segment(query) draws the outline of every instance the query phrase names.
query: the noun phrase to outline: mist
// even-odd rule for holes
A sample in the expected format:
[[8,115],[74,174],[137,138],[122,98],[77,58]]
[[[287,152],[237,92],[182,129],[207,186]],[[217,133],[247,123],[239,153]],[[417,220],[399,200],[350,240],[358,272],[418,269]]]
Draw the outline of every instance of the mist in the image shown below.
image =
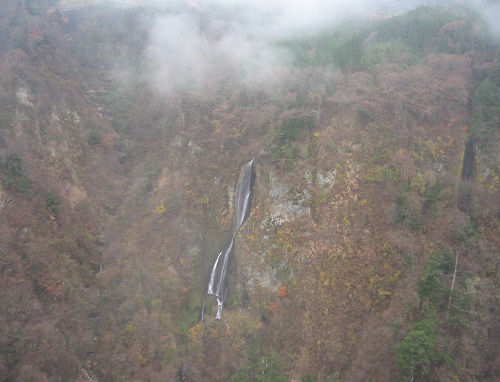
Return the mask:
[[159,2],[155,0],[150,0],[142,3],[168,11],[160,12],[153,22],[144,56],[147,79],[160,93],[168,95],[178,90],[208,90],[209,84],[224,75],[234,74],[241,82],[258,79],[264,83],[268,81],[278,81],[275,68],[289,65],[291,57],[285,50],[277,48],[276,42],[284,39],[314,35],[327,28],[332,28],[349,19],[386,17],[408,11],[420,5],[448,5],[454,3],[473,8],[488,21],[493,35],[500,37],[500,30],[496,22],[500,18],[499,1],[474,0],[469,2],[444,0],[395,2],[388,0],[371,1],[367,0],[353,2],[349,0],[286,0],[211,0]]

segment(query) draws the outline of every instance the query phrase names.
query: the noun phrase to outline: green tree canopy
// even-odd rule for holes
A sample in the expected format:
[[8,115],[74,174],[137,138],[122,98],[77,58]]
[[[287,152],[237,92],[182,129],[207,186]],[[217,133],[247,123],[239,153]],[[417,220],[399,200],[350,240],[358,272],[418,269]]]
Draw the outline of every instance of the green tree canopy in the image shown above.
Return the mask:
[[411,332],[396,346],[397,354],[396,362],[406,377],[411,378],[427,375],[431,369],[431,365],[438,359],[438,354],[436,350],[437,340],[435,336],[436,321],[435,314],[433,313],[426,318],[416,324]]

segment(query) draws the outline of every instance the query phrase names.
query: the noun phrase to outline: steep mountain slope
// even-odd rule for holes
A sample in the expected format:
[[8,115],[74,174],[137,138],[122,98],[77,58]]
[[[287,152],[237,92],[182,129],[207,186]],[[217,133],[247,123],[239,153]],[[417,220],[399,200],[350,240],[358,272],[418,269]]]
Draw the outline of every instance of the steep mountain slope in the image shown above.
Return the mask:
[[[0,380],[78,380],[83,378],[81,366],[93,344],[97,295],[95,274],[99,269],[104,242],[101,233],[106,217],[106,210],[120,201],[125,178],[113,150],[104,144],[104,136],[113,132],[110,123],[106,122],[79,79],[78,62],[71,57],[68,37],[61,32],[61,21],[56,14],[42,15],[35,9],[12,2],[2,4],[2,28],[8,38],[2,38],[1,83],[1,114],[0,149],[1,271],[2,294]],[[96,146],[91,138],[97,127],[103,142]]]
[[[221,46],[233,15],[191,8],[157,14],[145,8],[76,8],[61,12],[45,4],[8,2],[3,7],[0,29],[6,33],[1,46],[0,214],[1,295],[0,380],[198,381],[374,380],[485,381],[498,379],[498,321],[499,179],[499,79],[498,46],[477,16],[465,9],[419,8],[404,15],[363,24],[349,23],[317,36],[273,41],[271,48],[288,54],[263,70],[252,60],[239,67],[222,56],[192,55],[210,61],[203,76],[189,60],[178,66],[165,61],[173,51],[184,59],[181,49],[158,53],[152,31],[161,27],[158,16],[176,24],[185,11],[195,22],[194,32],[206,46]],[[221,320],[214,320],[216,303],[205,295],[210,268],[231,237],[236,182],[243,165],[256,155],[251,214],[238,232],[228,274],[228,294]],[[187,74],[179,79],[163,73],[162,66]]]

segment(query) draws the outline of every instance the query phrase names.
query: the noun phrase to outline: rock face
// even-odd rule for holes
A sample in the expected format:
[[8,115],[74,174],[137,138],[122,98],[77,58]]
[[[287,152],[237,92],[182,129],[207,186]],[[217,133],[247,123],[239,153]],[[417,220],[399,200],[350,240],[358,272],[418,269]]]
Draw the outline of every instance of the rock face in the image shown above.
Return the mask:
[[[309,188],[299,190],[294,194],[291,190],[291,186],[287,184],[286,180],[280,179],[272,170],[268,175],[270,180],[268,197],[269,199],[269,218],[262,221],[262,224],[276,227],[295,220],[303,216],[310,214],[310,209],[307,204],[311,197]],[[306,177],[304,173],[304,181]]]
[[[57,12],[44,13],[44,3],[5,1],[0,10],[0,128],[0,380],[191,381],[257,380],[263,375],[278,381],[307,379],[359,381],[418,380],[494,380],[496,371],[498,319],[497,315],[499,183],[498,76],[497,45],[478,33],[482,25],[464,10],[450,12],[425,7],[357,29],[281,44],[297,61],[254,73],[251,61],[237,69],[204,50],[225,41],[227,14],[211,24],[206,13],[192,7],[186,34],[198,32],[211,72],[192,83],[186,78],[171,80],[182,88],[157,92],[162,83],[151,84],[149,38],[154,21],[145,9],[89,7],[71,11],[70,28]],[[214,268],[212,293],[224,300],[224,312],[216,321],[217,301],[204,298]],[[223,271],[218,267],[230,242],[234,244]],[[252,189],[251,208],[243,207],[248,189]],[[249,173],[246,161],[257,155]],[[443,359],[452,359],[456,367],[450,368]],[[208,313],[200,323],[201,308]],[[225,293],[216,293],[218,283]]]

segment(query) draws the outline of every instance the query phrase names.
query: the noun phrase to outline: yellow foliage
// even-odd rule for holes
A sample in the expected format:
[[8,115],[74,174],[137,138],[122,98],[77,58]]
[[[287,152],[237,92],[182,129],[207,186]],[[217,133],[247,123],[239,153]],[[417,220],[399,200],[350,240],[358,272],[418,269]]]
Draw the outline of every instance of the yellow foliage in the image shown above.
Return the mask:
[[401,271],[397,270],[399,271],[397,271],[391,276],[390,276],[389,280],[393,283],[397,281],[398,280],[399,280],[401,273]]
[[204,325],[200,322],[195,325],[189,329],[188,342],[187,347],[188,351],[192,356],[201,360],[204,358],[204,348],[203,339],[205,331]]
[[149,360],[146,356],[142,355],[138,356],[138,361],[141,367],[144,367],[148,365],[149,364]]
[[200,199],[200,203],[206,205],[207,207],[209,203],[209,199],[207,194],[204,194],[202,198]]
[[424,176],[419,172],[411,179],[410,184],[411,188],[422,196],[425,193],[427,182]]
[[189,329],[189,340],[195,342],[201,342],[205,331],[205,329],[204,325],[200,322],[199,322]]
[[160,215],[164,214],[167,210],[167,209],[164,205],[160,205],[156,207],[154,211],[156,214]]
[[173,331],[173,327],[172,318],[170,313],[164,313],[166,314],[161,314],[159,320],[162,327],[171,331]]
[[257,332],[261,328],[262,324],[259,318],[257,318],[253,315],[247,312],[241,311],[231,312],[226,313],[228,325],[231,329],[230,330],[236,339],[238,337],[243,338]]
[[160,311],[161,307],[162,307],[162,303],[161,299],[153,299],[151,302],[152,307],[154,311]]

